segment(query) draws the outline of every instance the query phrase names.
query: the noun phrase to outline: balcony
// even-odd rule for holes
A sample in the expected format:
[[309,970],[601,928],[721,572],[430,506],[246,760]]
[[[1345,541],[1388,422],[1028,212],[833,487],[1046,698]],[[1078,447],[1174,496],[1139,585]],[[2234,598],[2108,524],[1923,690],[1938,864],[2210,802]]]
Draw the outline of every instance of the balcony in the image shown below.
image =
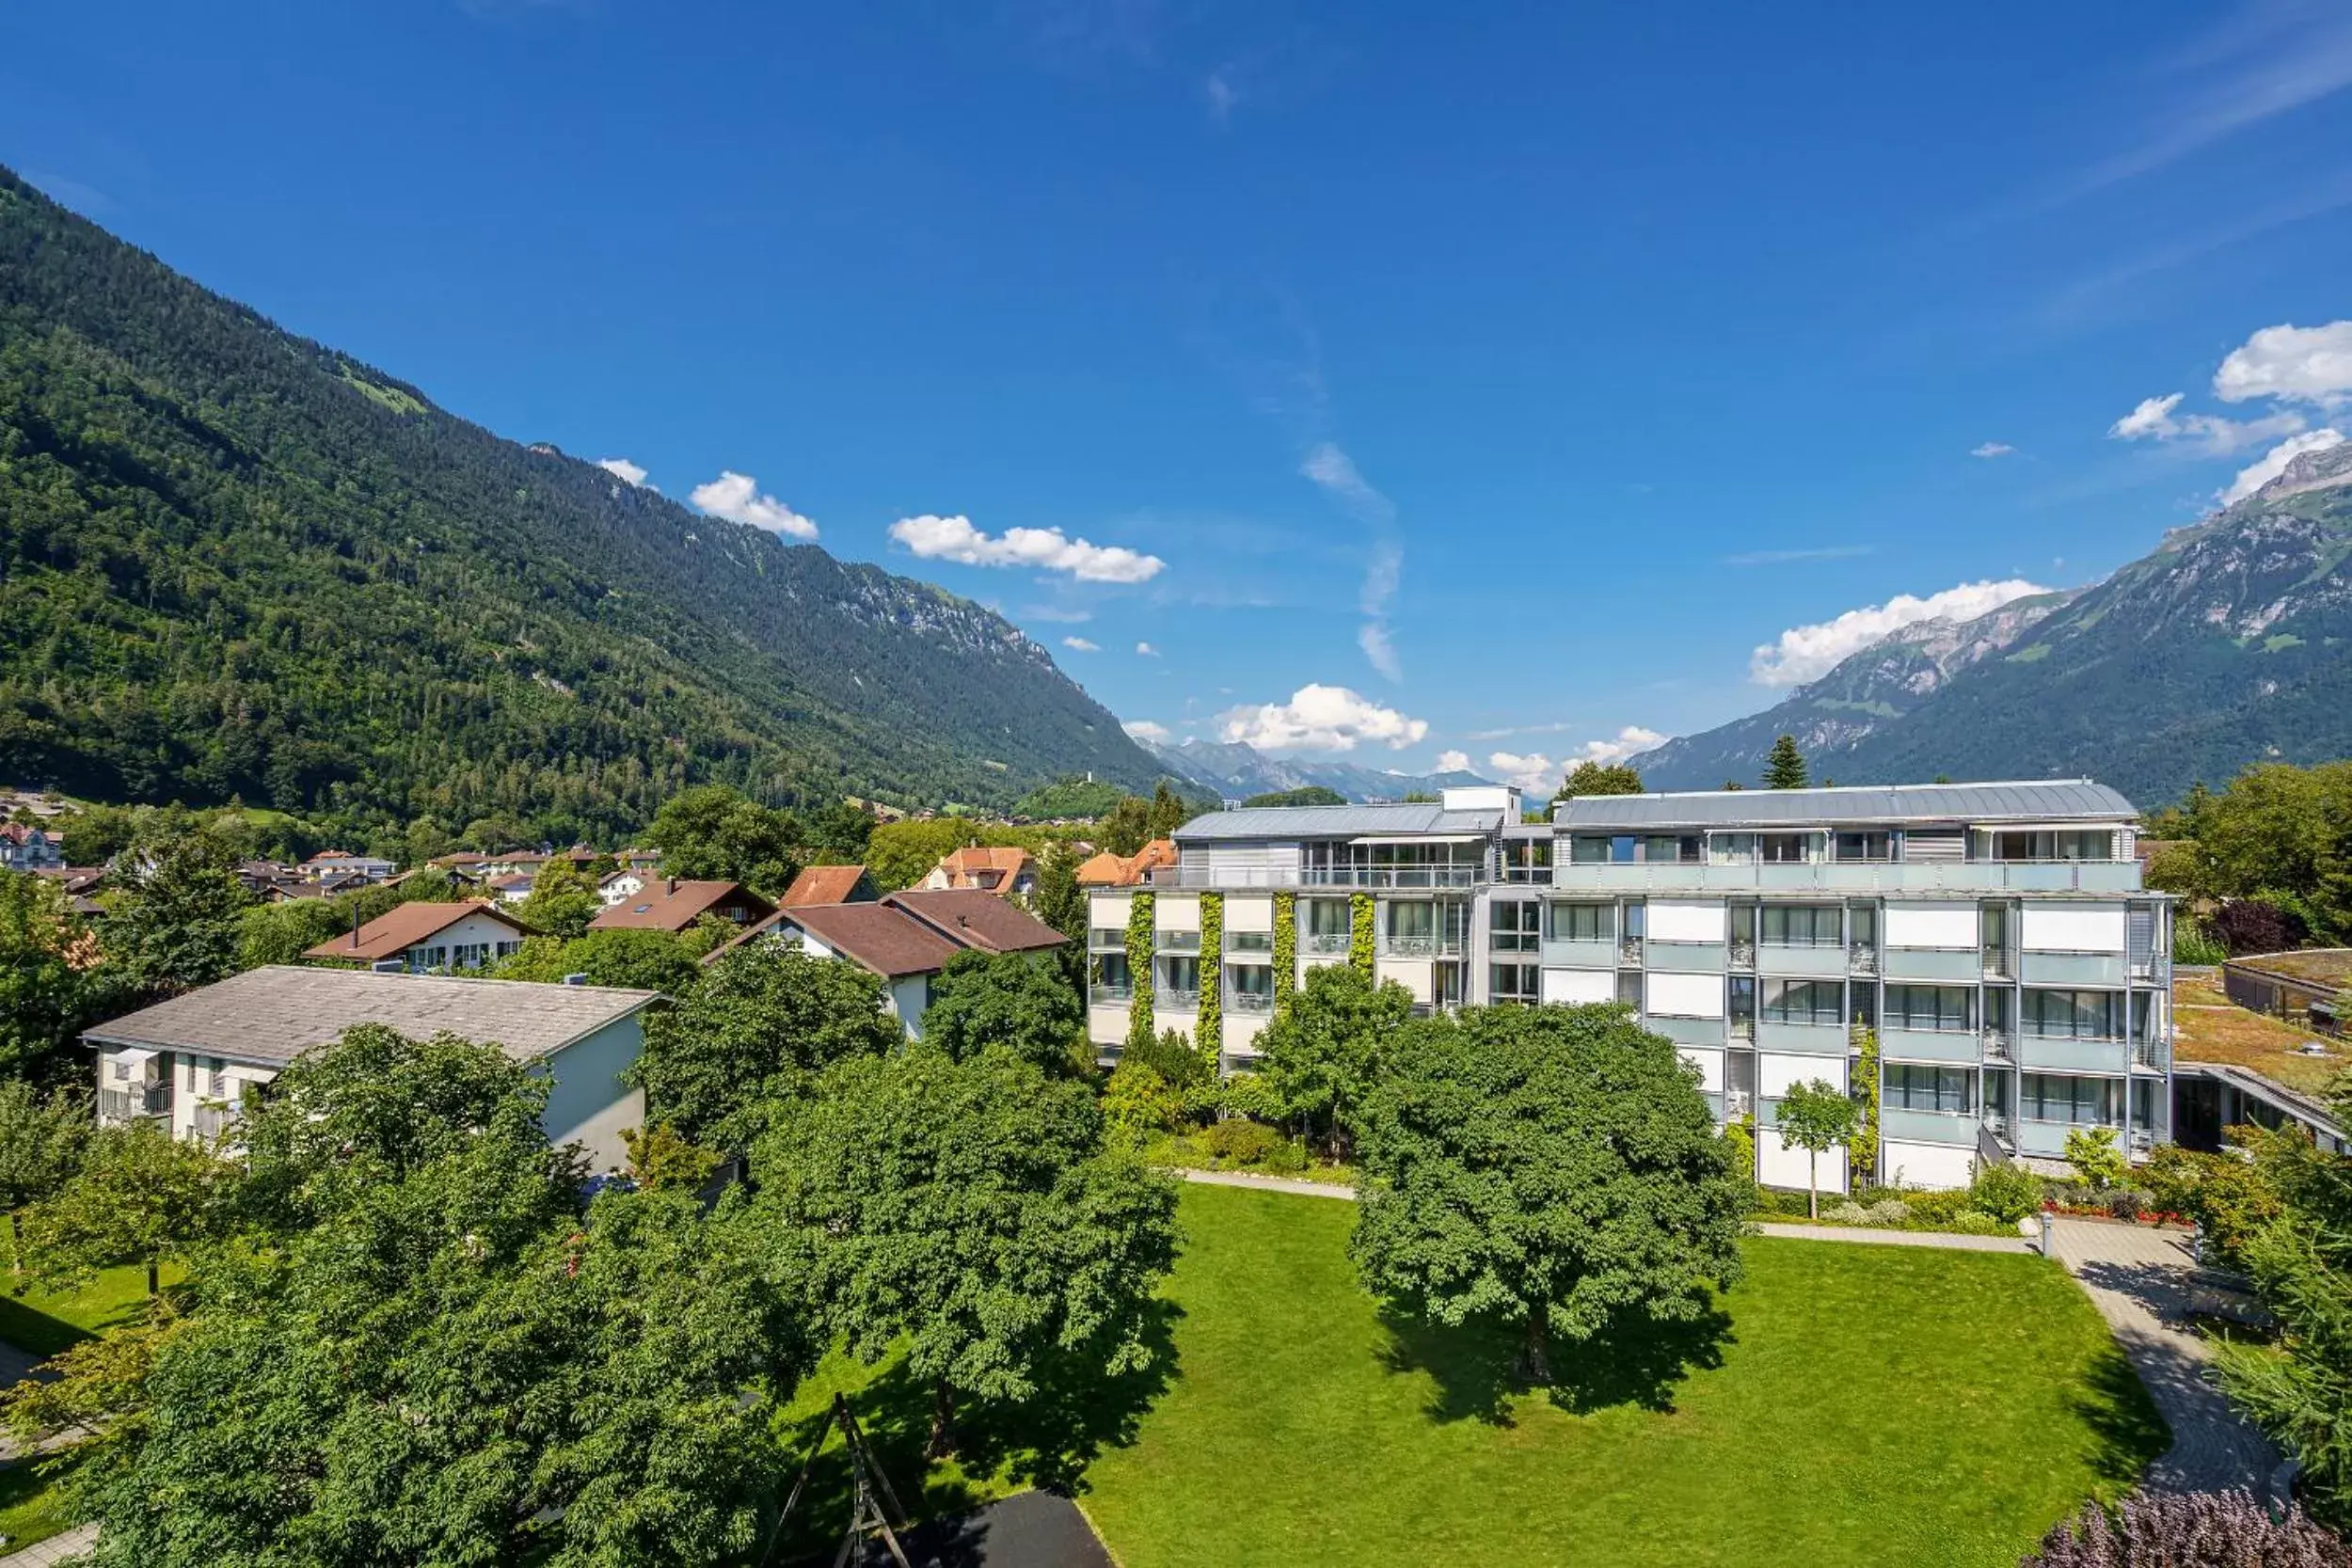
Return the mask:
[[1916,1110],[1883,1105],[1880,1116],[1880,1136],[1890,1140],[1960,1146],[1973,1148],[1978,1145],[1980,1121],[1975,1113]]
[[168,1115],[171,1107],[170,1085],[166,1082],[151,1085],[124,1087],[102,1087],[99,1092],[99,1116],[103,1121],[121,1121]]
[[1541,960],[1547,967],[1606,970],[1614,968],[1617,953],[1614,942],[1608,940],[1581,941],[1553,939],[1541,943]]
[[1809,978],[1843,978],[1847,973],[1848,961],[1843,944],[1788,945],[1768,943],[1761,946],[1756,968],[1760,974],[1773,976]]
[[1194,955],[1201,951],[1201,933],[1197,930],[1158,930],[1154,936],[1154,952],[1165,955]]
[[1228,958],[1254,956],[1271,957],[1273,941],[1271,932],[1250,931],[1235,931],[1229,929],[1224,935],[1224,948]]
[[1841,1022],[1806,1023],[1767,1021],[1758,1024],[1757,1046],[1762,1051],[1843,1056],[1848,1053],[1851,1044],[1848,1025]]
[[1875,943],[1856,942],[1848,946],[1848,971],[1851,975],[1868,976],[1877,974],[1879,968],[1879,956]]
[[2125,984],[2125,961],[2122,954],[2070,952],[2026,952],[2022,955],[2022,981],[2028,985],[2060,987],[2085,986],[2114,989]]
[[2015,1059],[2015,1048],[2013,1037],[2005,1029],[1989,1027],[1980,1030],[1980,1043],[1984,1061],[2013,1066]]
[[210,1142],[217,1141],[236,1128],[241,1120],[241,1111],[239,1107],[218,1104],[201,1104],[195,1110],[194,1128],[199,1137]]
[[1682,1046],[1722,1048],[1727,1042],[1724,1020],[1655,1015],[1646,1015],[1642,1022],[1648,1031]]
[[1890,981],[1920,981],[1974,985],[1980,976],[1980,958],[1975,949],[1967,948],[1957,949],[1889,947],[1883,956],[1883,976]]
[[1718,942],[1673,942],[1653,940],[1647,946],[1645,966],[1653,972],[1719,974],[1726,968],[1727,951],[1725,944]]
[[1343,955],[1349,953],[1352,943],[1351,934],[1347,932],[1307,932],[1299,935],[1297,944],[1302,953],[1312,956]]
[[1311,887],[1339,887],[1372,890],[1420,890],[1473,887],[1485,879],[1483,866],[1471,864],[1454,865],[1306,867],[1299,873],[1299,885]]
[[1573,862],[1554,867],[1554,885],[1578,891],[1720,892],[1930,893],[2069,892],[2131,894],[2142,889],[2137,861],[2103,862],[1835,863],[1648,863]]
[[1228,991],[1223,1006],[1228,1013],[1259,1015],[1271,1013],[1274,998],[1270,992],[1240,990]]
[[1728,966],[1735,971],[1753,972],[1756,966],[1756,946],[1753,941],[1736,940],[1728,944]]
[[1963,1063],[1975,1063],[1979,1060],[1983,1043],[1975,1029],[1917,1029],[1891,1026],[1882,1029],[1880,1039],[1883,1055],[1894,1059]]
[[1120,928],[1089,928],[1088,945],[1089,952],[1120,952],[1124,950],[1126,932]]
[[1508,884],[1528,885],[1549,885],[1554,881],[1553,868],[1550,864],[1534,865],[1506,863],[1500,867],[1500,880]]
[[2122,1076],[2129,1069],[2133,1048],[2122,1038],[2075,1036],[2038,1036],[2027,1034],[2019,1037],[2019,1065],[2029,1070]]
[[2013,1125],[2014,1145],[2020,1154],[2044,1158],[2063,1158],[2067,1134],[2078,1128],[2087,1130],[2093,1126],[2106,1125],[2118,1133],[2120,1143],[2126,1130],[2116,1124],[2049,1121],[2020,1117]]
[[1640,938],[1625,938],[1618,942],[1618,960],[1621,966],[1639,968],[1644,963],[1644,943]]
[[2017,972],[2016,954],[2005,946],[1988,945],[1980,949],[1980,974],[1984,980],[2005,982],[2014,980]]
[[1103,984],[1098,983],[1089,987],[1089,1001],[1091,1006],[1125,1006],[1132,1001],[1134,994],[1133,985]]
[[1464,950],[1464,942],[1460,937],[1409,936],[1388,936],[1381,940],[1378,950],[1379,956],[1405,958],[1426,958],[1443,956],[1459,956]]
[[1201,992],[1198,989],[1188,990],[1164,989],[1154,992],[1154,1013],[1198,1013]]

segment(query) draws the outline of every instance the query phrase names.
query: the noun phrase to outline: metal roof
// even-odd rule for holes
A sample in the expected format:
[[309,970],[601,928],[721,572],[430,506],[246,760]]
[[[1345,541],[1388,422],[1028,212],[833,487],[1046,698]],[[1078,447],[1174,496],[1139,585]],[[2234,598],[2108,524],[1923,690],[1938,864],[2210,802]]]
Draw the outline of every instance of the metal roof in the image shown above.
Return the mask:
[[480,1043],[495,1043],[513,1060],[542,1058],[655,1001],[660,993],[650,990],[292,966],[265,965],[91,1028],[82,1037],[94,1044],[181,1052],[278,1067],[362,1023],[382,1023],[421,1040],[445,1031]]
[[1482,834],[1496,829],[1504,814],[1496,810],[1449,812],[1437,802],[1418,802],[1333,806],[1261,807],[1228,810],[1197,817],[1175,830],[1173,836],[1180,846],[1242,840],[1278,841],[1419,834]]
[[2115,821],[2137,817],[2137,809],[2116,790],[2088,780],[2045,780],[1994,783],[1838,787],[1797,790],[1745,790],[1572,798],[1555,809],[1555,824],[1576,830],[1629,832],[1668,828],[1762,828],[1858,823]]

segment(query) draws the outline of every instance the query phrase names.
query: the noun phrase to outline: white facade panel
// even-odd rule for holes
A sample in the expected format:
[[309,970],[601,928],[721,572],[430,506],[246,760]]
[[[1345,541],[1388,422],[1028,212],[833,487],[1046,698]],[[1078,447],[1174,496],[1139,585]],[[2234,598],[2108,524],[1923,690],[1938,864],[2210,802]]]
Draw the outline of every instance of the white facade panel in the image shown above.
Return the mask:
[[1724,978],[1721,974],[1652,973],[1646,976],[1645,1011],[1657,1016],[1710,1019],[1724,1018],[1725,1009]]
[[1776,1130],[1759,1127],[1756,1139],[1759,1181],[1765,1185],[1787,1189],[1804,1190],[1808,1185],[1808,1169],[1814,1172],[1812,1182],[1823,1196],[1847,1193],[1847,1158],[1842,1148],[1832,1148],[1816,1159],[1804,1149],[1785,1148]]
[[1701,1074],[1701,1087],[1704,1092],[1720,1093],[1724,1086],[1724,1053],[1719,1050],[1681,1048],[1677,1053],[1683,1062],[1698,1069]]
[[1096,929],[1117,929],[1125,927],[1131,913],[1131,895],[1124,893],[1092,892],[1089,896],[1089,925]]
[[1154,928],[1161,931],[1196,931],[1200,929],[1199,895],[1160,894],[1154,898],[1153,911]]
[[1274,929],[1273,899],[1270,895],[1228,895],[1224,901],[1224,928],[1230,932],[1271,933]]
[[2028,951],[2101,953],[2123,954],[2126,950],[2127,924],[2125,905],[2027,901],[2023,908],[2022,946]]
[[1847,1063],[1843,1057],[1823,1055],[1763,1053],[1758,1055],[1758,1094],[1765,1099],[1782,1099],[1793,1085],[1820,1080],[1826,1081],[1835,1091],[1847,1091]]
[[1433,963],[1426,959],[1393,959],[1376,958],[1375,978],[1376,983],[1395,982],[1408,990],[1416,1002],[1426,1004],[1432,1000]]
[[1882,1165],[1889,1183],[1932,1190],[1966,1189],[1973,1180],[1975,1157],[1972,1151],[1963,1148],[1886,1140]]
[[1614,978],[1612,971],[1547,969],[1541,973],[1542,999],[1545,1003],[1573,1005],[1610,1002],[1614,997]]
[[1727,909],[1721,900],[1700,901],[1652,899],[1647,903],[1647,936],[1652,942],[1723,942],[1727,940]]
[[1978,908],[1974,902],[1889,902],[1883,911],[1884,945],[1889,948],[1932,949],[1974,949],[1979,936]]

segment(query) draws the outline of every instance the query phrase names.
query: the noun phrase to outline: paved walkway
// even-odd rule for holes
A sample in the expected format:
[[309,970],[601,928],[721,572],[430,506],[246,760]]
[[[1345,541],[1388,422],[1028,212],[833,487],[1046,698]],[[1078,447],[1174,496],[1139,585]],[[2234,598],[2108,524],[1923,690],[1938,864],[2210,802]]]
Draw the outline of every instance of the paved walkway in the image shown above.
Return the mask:
[[2033,1250],[2021,1236],[1985,1236],[1887,1229],[1883,1228],[1768,1222],[1757,1222],[1754,1227],[1758,1234],[1773,1237],[1860,1243],[1993,1252],[2028,1253]]
[[1172,1173],[1185,1180],[1203,1184],[1249,1188],[1324,1197],[1352,1199],[1358,1195],[1350,1186],[1241,1172],[1201,1170],[1171,1166]]
[[2188,1312],[2202,1306],[2197,1270],[2185,1233],[2137,1226],[2106,1225],[2061,1215],[2053,1222],[2052,1253],[2074,1275],[2112,1330],[2171,1430],[2174,1446],[2151,1465],[2143,1483],[2153,1491],[2185,1492],[2243,1487],[2264,1496],[2280,1463],[2280,1453],[2260,1432],[2238,1418],[2209,1376],[2210,1345],[2187,1322]]
[[23,1550],[0,1558],[0,1568],[50,1568],[78,1557],[95,1545],[99,1531],[98,1524],[93,1523],[77,1527]]

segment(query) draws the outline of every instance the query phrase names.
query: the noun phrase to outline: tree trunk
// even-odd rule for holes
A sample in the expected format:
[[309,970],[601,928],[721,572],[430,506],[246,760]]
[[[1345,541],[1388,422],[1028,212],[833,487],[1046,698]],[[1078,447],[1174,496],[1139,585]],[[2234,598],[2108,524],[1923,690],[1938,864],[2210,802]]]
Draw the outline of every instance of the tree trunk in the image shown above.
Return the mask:
[[953,1450],[953,1398],[948,1386],[944,1379],[934,1382],[931,1420],[925,1456],[933,1461],[946,1458]]
[[146,1267],[148,1295],[151,1300],[159,1296],[159,1259],[151,1256]]
[[24,1235],[21,1210],[11,1211],[9,1217],[12,1236],[12,1274],[21,1277],[24,1271],[23,1259],[24,1246]]
[[1808,1150],[1808,1210],[1810,1218],[1818,1221],[1819,1216],[1818,1198],[1818,1151]]
[[1518,1371],[1530,1384],[1538,1386],[1549,1386],[1552,1378],[1549,1357],[1548,1321],[1545,1309],[1539,1307],[1531,1315],[1519,1354]]

